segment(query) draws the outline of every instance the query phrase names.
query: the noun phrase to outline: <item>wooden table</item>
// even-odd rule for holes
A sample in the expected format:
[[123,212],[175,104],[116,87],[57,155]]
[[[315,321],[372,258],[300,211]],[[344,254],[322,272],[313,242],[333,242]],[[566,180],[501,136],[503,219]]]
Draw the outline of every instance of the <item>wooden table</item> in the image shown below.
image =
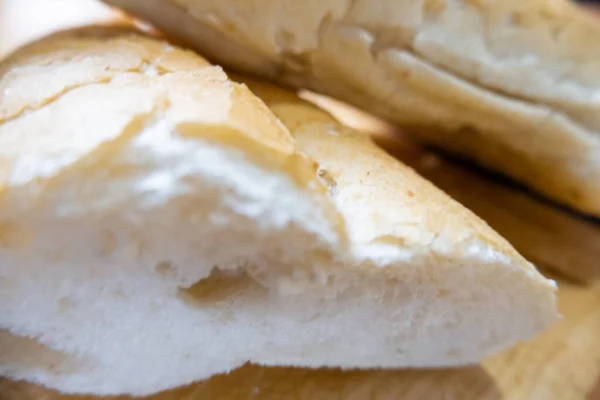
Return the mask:
[[[287,400],[430,400],[506,399],[513,400],[600,400],[600,283],[593,283],[595,278],[600,277],[600,224],[569,214],[456,162],[447,160],[409,143],[380,122],[367,120],[337,106],[333,110],[342,120],[372,132],[382,146],[425,176],[485,219],[530,259],[555,274],[560,287],[559,308],[563,315],[562,320],[538,338],[485,360],[482,365],[465,368],[431,371],[363,371],[349,372],[284,368],[266,368],[248,365],[227,375],[215,377],[211,380],[149,397],[153,400]],[[0,380],[0,400],[92,400],[84,396],[67,396],[30,384]],[[17,0],[0,0],[0,52],[15,46],[14,38],[7,38],[8,26],[24,29],[27,25],[18,18],[31,13],[34,0],[19,0],[23,13],[16,11]],[[76,10],[70,9],[68,21],[54,24],[46,22],[46,30],[77,24]],[[82,8],[83,22],[91,20],[85,0],[72,0],[70,8],[78,1]],[[38,26],[35,32],[19,32],[20,40],[44,33]],[[331,103],[317,99],[324,107],[331,107]],[[6,10],[10,2],[10,17]]]

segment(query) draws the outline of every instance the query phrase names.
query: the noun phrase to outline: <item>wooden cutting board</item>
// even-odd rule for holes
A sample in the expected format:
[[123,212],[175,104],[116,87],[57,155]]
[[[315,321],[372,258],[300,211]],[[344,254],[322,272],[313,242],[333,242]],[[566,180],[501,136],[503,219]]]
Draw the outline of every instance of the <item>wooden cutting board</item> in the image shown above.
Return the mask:
[[[600,224],[565,212],[460,164],[442,158],[401,139],[386,126],[334,107],[337,115],[347,122],[374,133],[379,143],[475,212],[506,237],[525,255],[540,266],[559,274],[559,307],[564,317],[555,326],[534,340],[487,359],[480,366],[432,371],[361,371],[313,370],[289,368],[267,368],[248,365],[227,375],[150,397],[145,400],[360,400],[480,400],[600,400],[600,283],[590,283],[600,275]],[[13,48],[17,41],[12,34],[19,34],[19,41],[41,34],[40,25],[27,24],[36,8],[32,3],[44,3],[48,10],[43,12],[45,26],[54,29],[77,24],[75,4],[82,8],[81,22],[91,22],[89,9],[94,6],[83,0],[70,0],[68,22],[52,23],[51,3],[67,7],[64,0],[0,0],[0,57],[3,49]],[[0,400],[92,400],[97,398],[82,396],[67,396],[30,384],[0,380]],[[23,32],[30,25],[36,32]],[[326,107],[332,106],[325,101],[320,104]],[[65,14],[56,14],[59,19]]]

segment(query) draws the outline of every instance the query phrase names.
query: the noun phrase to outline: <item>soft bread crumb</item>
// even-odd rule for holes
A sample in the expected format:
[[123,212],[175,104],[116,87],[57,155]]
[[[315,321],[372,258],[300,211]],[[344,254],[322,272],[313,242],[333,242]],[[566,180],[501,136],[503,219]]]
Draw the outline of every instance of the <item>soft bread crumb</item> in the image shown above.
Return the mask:
[[[29,102],[2,103],[0,108],[18,113],[0,126],[0,173],[4,187],[0,220],[5,232],[24,232],[12,247],[0,247],[0,323],[13,341],[13,357],[0,359],[0,375],[37,382],[68,393],[145,395],[229,371],[246,363],[344,368],[437,367],[474,363],[486,355],[534,335],[553,321],[556,315],[554,287],[486,224],[360,135],[338,124],[327,114],[298,100],[295,95],[249,81],[251,88],[267,102],[280,121],[245,86],[232,83],[221,70],[207,66],[200,57],[170,49],[168,71],[155,76],[139,68],[142,53],[164,46],[138,36],[104,36],[42,41],[7,62],[20,72],[19,64],[41,59],[48,75],[54,66],[63,82],[77,81],[77,87],[65,94],[60,88],[43,86],[31,100],[37,106],[22,113]],[[77,361],[73,368],[55,368],[27,358],[32,346],[68,362]],[[95,67],[122,61],[121,56],[135,65],[134,70],[115,68],[108,82],[97,83]],[[85,51],[95,53],[92,66],[83,62]],[[28,76],[34,86],[45,74]],[[53,55],[63,60],[53,66]],[[73,69],[81,74],[62,75]]]

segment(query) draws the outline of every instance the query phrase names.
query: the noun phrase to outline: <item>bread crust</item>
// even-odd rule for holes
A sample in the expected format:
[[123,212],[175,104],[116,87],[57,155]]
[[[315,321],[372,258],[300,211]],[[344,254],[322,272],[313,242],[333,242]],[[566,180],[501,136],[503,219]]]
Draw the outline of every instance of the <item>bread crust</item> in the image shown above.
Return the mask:
[[[178,126],[184,136],[203,137],[237,146],[269,168],[278,168],[294,176],[300,185],[324,193],[325,189],[318,181],[314,162],[296,150],[292,137],[278,119],[243,86],[230,81],[220,67],[214,66],[195,54],[146,36],[129,26],[97,26],[70,30],[58,33],[21,48],[0,64],[0,159],[0,187],[8,188],[15,177],[15,161],[24,154],[34,154],[51,159],[53,151],[72,151],[76,157],[90,156],[103,142],[125,136],[139,116],[146,122],[166,116],[174,126]],[[86,125],[87,145],[80,148],[64,148],[52,149],[52,141],[57,146],[78,142],[77,135],[85,134],[74,127],[83,122],[69,117],[81,103],[89,106],[91,92],[100,99],[105,95],[115,98],[113,107],[107,111],[120,118],[102,116],[101,120]],[[29,180],[44,177],[42,171],[32,171]],[[77,159],[71,159],[64,167],[77,167]],[[52,113],[39,111],[53,106]],[[31,132],[29,141],[24,132]],[[212,98],[202,93],[214,93]],[[79,115],[86,111],[77,110]],[[36,136],[43,136],[43,142]]]
[[[430,247],[432,237],[423,236],[421,230],[434,233],[449,233],[454,243],[460,245],[467,237],[489,245],[514,260],[525,270],[531,272],[535,270],[532,265],[524,260],[509,243],[492,230],[485,222],[379,147],[367,136],[340,125],[332,116],[290,92],[270,84],[239,75],[230,75],[234,80],[245,83],[257,96],[261,98],[290,131],[302,150],[319,162],[321,174],[329,184],[334,200],[337,192],[358,194],[364,204],[362,210],[370,219],[371,233],[359,222],[349,228],[360,232],[361,239],[367,241],[394,241],[401,246]],[[398,229],[403,226],[419,226],[419,231]],[[347,215],[345,220],[360,219],[355,215]],[[338,207],[343,208],[341,200]]]
[[425,142],[473,159],[483,165],[500,171],[554,199],[586,213],[600,216],[600,75],[598,71],[600,24],[568,0],[502,0],[480,1],[439,0],[314,0],[310,1],[258,0],[239,2],[184,0],[106,0],[112,4],[150,21],[223,65],[298,87],[311,89],[339,98],[401,125]]

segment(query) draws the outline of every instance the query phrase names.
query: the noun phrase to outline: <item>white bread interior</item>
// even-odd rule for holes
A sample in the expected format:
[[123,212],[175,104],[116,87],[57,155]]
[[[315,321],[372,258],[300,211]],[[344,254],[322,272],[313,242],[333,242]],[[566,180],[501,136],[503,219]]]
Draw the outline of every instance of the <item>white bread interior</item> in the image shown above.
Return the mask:
[[600,216],[600,30],[600,23],[568,0],[260,0],[234,1],[204,0],[106,0],[180,38],[211,59],[232,68],[334,96],[406,127],[420,139],[466,156],[511,176],[550,197],[587,213]]
[[533,336],[556,319],[555,287],[482,221],[357,133],[338,125],[329,115],[287,93],[252,81],[252,90],[262,96],[286,127],[245,86],[231,82],[221,70],[193,54],[143,36],[100,28],[46,38],[19,51],[0,65],[0,262],[0,375],[32,381],[69,393],[145,395],[232,370],[249,361],[264,365],[331,366],[346,368],[447,366],[474,363],[488,354]]

